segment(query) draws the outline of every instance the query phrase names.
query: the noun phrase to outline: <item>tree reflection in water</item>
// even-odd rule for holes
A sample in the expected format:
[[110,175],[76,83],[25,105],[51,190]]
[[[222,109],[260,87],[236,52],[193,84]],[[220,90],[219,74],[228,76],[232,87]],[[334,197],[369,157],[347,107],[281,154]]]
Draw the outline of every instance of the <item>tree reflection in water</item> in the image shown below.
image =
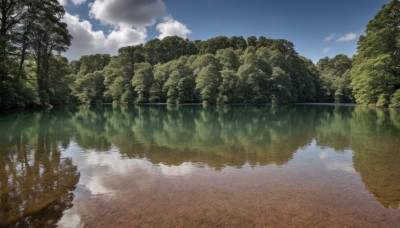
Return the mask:
[[64,210],[72,206],[73,194],[69,192],[74,189],[79,179],[79,175],[71,159],[62,157],[63,145],[69,142],[65,130],[69,128],[60,128],[55,126],[60,126],[65,118],[52,115],[48,113],[36,113],[33,115],[17,115],[9,116],[14,121],[2,121],[1,126],[7,131],[1,131],[0,136],[0,183],[1,187],[0,204],[0,226],[15,226],[20,227],[31,225],[38,227],[51,226],[55,224],[62,215]]
[[70,157],[63,157],[63,150],[74,143],[89,156],[97,156],[100,160],[102,154],[115,147],[119,154],[114,158],[132,160],[133,164],[140,159],[150,166],[154,165],[166,170],[179,166],[190,166],[194,164],[200,168],[205,166],[217,172],[227,167],[239,169],[245,166],[253,167],[270,165],[285,166],[299,149],[307,147],[312,141],[319,148],[332,148],[335,152],[345,154],[352,153],[353,163],[342,169],[357,171],[367,190],[385,207],[399,208],[400,200],[400,124],[400,116],[399,112],[361,107],[305,106],[298,105],[281,107],[261,106],[234,106],[205,108],[198,106],[150,106],[116,107],[107,106],[91,107],[82,107],[78,109],[55,109],[48,112],[39,112],[6,116],[0,118],[0,127],[5,130],[0,131],[0,182],[1,186],[0,225],[13,224],[19,226],[34,224],[39,226],[54,224],[60,219],[64,210],[72,206],[73,196],[70,191],[76,187],[79,177],[77,162]]

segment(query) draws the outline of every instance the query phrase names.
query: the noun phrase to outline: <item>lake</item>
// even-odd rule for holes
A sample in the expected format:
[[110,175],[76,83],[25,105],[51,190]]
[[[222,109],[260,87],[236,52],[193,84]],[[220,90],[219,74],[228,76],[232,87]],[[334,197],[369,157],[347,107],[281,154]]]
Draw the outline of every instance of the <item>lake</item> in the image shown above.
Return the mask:
[[117,107],[107,106],[71,108],[56,108],[46,111],[34,111],[0,116],[0,226],[19,227],[133,227],[163,227],[168,226],[195,227],[259,227],[263,226],[282,227],[294,226],[309,227],[355,227],[400,227],[400,111],[354,106],[295,105],[278,107],[264,106],[232,106],[220,107],[143,105],[131,107]]

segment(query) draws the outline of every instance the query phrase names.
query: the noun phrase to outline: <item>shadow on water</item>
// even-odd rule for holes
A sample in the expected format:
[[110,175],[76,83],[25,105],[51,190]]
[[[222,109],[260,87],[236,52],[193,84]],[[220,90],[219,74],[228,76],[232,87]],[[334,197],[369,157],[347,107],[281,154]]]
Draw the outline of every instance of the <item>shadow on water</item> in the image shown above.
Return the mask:
[[111,107],[112,106],[84,107],[77,109],[56,109],[48,111],[9,115],[0,118],[0,182],[1,186],[0,209],[0,226],[8,225],[23,226],[29,224],[40,226],[54,225],[61,218],[63,211],[72,206],[74,197],[71,191],[76,187],[80,175],[72,157],[63,157],[63,150],[74,141],[84,150],[97,152],[108,151],[113,147],[117,148],[122,159],[143,159],[157,165],[172,166],[190,162],[201,167],[206,166],[218,172],[228,166],[239,169],[248,164],[252,167],[273,165],[285,166],[299,149],[306,147],[314,140],[317,146],[324,148],[333,148],[338,154],[348,150],[353,151],[353,167],[359,174],[367,190],[385,207],[399,208],[400,200],[400,114],[392,110],[382,110],[360,107],[294,105],[281,107],[261,106],[238,106],[216,107],[183,106],[179,107],[155,106]]

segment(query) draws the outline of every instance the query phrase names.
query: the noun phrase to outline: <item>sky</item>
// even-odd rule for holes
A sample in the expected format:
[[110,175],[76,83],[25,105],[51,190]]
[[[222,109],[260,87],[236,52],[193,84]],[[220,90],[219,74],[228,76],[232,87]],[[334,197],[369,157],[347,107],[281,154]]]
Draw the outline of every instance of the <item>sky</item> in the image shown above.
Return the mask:
[[204,40],[217,36],[262,36],[275,39],[286,39],[293,42],[298,53],[315,62],[324,57],[333,57],[338,54],[345,54],[351,57],[356,53],[357,41],[359,36],[363,34],[366,26],[383,5],[391,0],[57,0],[67,9],[63,20],[68,24],[69,32],[74,38],[68,51],[64,55],[70,60],[75,60],[84,55],[101,53],[115,55],[120,47],[139,44],[155,38],[161,39],[167,36],[175,35],[192,40]]

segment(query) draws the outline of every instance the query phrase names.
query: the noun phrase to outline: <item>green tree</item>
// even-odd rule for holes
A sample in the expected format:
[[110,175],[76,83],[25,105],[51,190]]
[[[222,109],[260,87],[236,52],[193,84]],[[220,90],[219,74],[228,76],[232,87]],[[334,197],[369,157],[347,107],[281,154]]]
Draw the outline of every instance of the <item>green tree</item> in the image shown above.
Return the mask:
[[218,91],[219,89],[218,101],[216,102],[223,104],[231,103],[235,103],[237,102],[238,84],[239,78],[237,74],[234,70],[227,68],[225,68],[220,72],[221,76],[221,81]]
[[135,64],[135,73],[132,80],[132,85],[137,95],[136,102],[141,103],[145,103],[149,101],[150,95],[150,89],[152,85],[154,77],[153,76],[153,71],[152,66],[148,63],[139,63]]
[[117,103],[132,103],[134,100],[134,92],[133,87],[131,83],[134,73],[135,67],[135,63],[139,63],[145,61],[144,54],[144,49],[142,45],[133,46],[125,47],[119,49],[119,55],[113,58],[104,69],[104,73],[105,79],[104,83],[106,87],[106,90],[104,95],[107,100],[111,100]]
[[75,81],[73,87],[72,93],[80,102],[84,103],[105,102],[104,95],[105,91],[104,78],[104,73],[103,69],[107,66],[110,61],[111,57],[105,54],[97,54],[93,55],[82,56],[78,65],[76,62],[75,67],[79,66],[79,70],[76,76]]
[[284,71],[281,68],[277,67],[273,67],[273,71],[271,79],[271,103],[274,104],[281,104],[290,103],[292,100],[291,93],[291,86],[292,88],[291,80],[290,76]]
[[355,97],[357,102],[362,104],[382,106],[387,106],[394,92],[393,91],[395,87],[397,81],[393,74],[391,74],[388,63],[391,61],[391,56],[387,54],[382,54],[374,58],[370,58],[366,59],[361,63],[356,63],[352,71],[352,76],[353,76],[351,84],[355,93]]
[[59,52],[66,51],[70,43],[72,37],[69,34],[67,28],[67,24],[61,21],[65,12],[64,7],[56,0],[45,0],[40,2],[41,3],[36,2],[38,8],[40,9],[35,12],[35,17],[32,23],[30,33],[28,37],[31,49],[36,63],[36,74],[40,101],[42,105],[47,105],[49,102],[49,72],[51,60],[55,52]]
[[236,50],[238,49],[243,50],[245,50],[247,47],[247,43],[245,39],[241,36],[237,37],[239,36],[233,36],[228,39],[229,45],[231,47]]
[[125,93],[132,93],[133,88],[130,82],[133,76],[133,69],[131,69],[130,64],[126,65],[122,63],[122,59],[119,57],[113,57],[109,63],[103,70],[104,76],[104,81],[105,89],[104,96],[106,100],[111,100],[118,103],[122,102],[123,103],[130,101],[129,97],[124,96],[125,101],[121,99]]
[[194,94],[195,84],[195,80],[192,72],[187,65],[187,58],[183,57],[177,60],[172,61],[169,69],[170,71],[170,75],[168,79],[165,83],[163,90],[167,92],[167,102],[172,104],[187,103],[194,102],[195,97]]
[[211,64],[204,67],[202,68],[198,74],[196,78],[196,89],[200,95],[201,101],[204,104],[212,104],[216,102],[220,80],[220,74],[218,69],[216,65]]
[[77,97],[79,101],[85,104],[95,103],[99,103],[104,102],[103,95],[105,89],[103,72],[101,71],[94,71],[96,72],[86,74],[83,76],[78,77],[75,82],[74,85],[73,95]]
[[220,64],[223,68],[230,69],[236,72],[240,65],[240,61],[239,58],[232,48],[228,48],[226,49],[222,49],[218,50],[215,56],[220,63]]
[[255,36],[251,36],[247,38],[247,46],[249,46],[256,47],[257,43],[257,38]]
[[65,104],[73,102],[72,94],[72,90],[75,80],[75,76],[66,58],[61,56],[54,56],[50,61],[49,76],[49,80],[48,84],[49,90],[48,89],[49,95],[49,103],[54,104]]
[[331,59],[327,57],[320,60],[317,64],[317,68],[320,76],[320,80],[322,92],[320,99],[321,101],[330,102],[354,102],[350,86],[350,71],[352,67],[352,60],[344,55],[338,55]]
[[224,36],[218,36],[213,38],[212,38],[202,42],[198,45],[199,53],[200,54],[207,54],[207,53],[211,54],[215,54],[217,50],[228,48],[230,45],[228,38]]
[[257,56],[256,52],[254,47],[250,46],[246,50],[242,58],[243,63],[238,70],[239,82],[239,91],[240,97],[243,102],[256,102],[258,103],[269,102],[270,90],[269,86],[269,82],[272,72],[271,66],[269,64],[266,60]]
[[[400,2],[397,0],[393,0],[382,8],[368,24],[366,28],[365,35],[361,36],[358,43],[357,53],[354,59],[354,65],[351,72],[352,80],[351,85],[353,89],[355,98],[358,103],[370,105],[388,106],[391,101],[396,102],[395,95],[396,91],[400,89],[400,69],[399,65],[400,61]],[[391,105],[396,107],[396,104]]]

